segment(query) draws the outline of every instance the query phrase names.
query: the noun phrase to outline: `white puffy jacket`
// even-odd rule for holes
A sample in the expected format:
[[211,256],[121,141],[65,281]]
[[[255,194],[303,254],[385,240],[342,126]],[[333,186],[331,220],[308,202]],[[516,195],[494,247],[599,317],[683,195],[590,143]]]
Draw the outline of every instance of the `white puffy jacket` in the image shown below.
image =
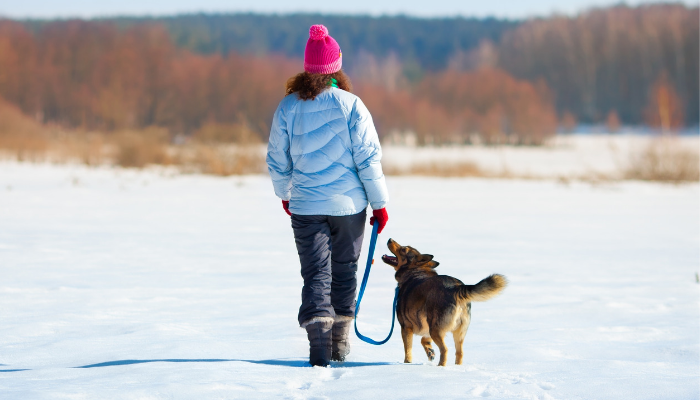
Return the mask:
[[359,97],[338,88],[329,87],[312,100],[300,100],[296,94],[287,95],[280,103],[273,118],[267,153],[267,162],[276,195],[283,200],[290,200],[290,210],[293,214],[306,215],[326,215],[339,216],[355,214],[365,209],[369,203],[374,210],[384,207],[389,199],[381,164],[381,148],[371,115]]

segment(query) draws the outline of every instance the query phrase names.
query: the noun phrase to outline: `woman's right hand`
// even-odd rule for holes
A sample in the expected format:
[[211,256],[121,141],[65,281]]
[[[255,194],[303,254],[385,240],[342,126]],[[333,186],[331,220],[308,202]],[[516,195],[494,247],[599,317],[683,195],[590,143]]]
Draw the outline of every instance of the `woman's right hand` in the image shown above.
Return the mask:
[[292,215],[289,209],[289,201],[282,200],[283,207],[286,213],[290,216]]
[[373,210],[373,217],[371,217],[369,221],[370,225],[374,225],[374,222],[377,221],[379,225],[378,229],[378,233],[381,233],[385,226],[389,218],[385,207],[377,210]]

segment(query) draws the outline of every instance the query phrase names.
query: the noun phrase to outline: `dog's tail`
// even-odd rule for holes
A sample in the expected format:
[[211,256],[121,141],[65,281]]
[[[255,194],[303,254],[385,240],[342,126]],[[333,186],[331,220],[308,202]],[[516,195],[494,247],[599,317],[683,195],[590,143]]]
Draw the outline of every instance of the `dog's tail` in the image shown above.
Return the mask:
[[493,274],[474,285],[461,285],[456,288],[456,295],[463,300],[472,301],[486,301],[497,295],[506,287],[508,282],[505,276],[498,274]]

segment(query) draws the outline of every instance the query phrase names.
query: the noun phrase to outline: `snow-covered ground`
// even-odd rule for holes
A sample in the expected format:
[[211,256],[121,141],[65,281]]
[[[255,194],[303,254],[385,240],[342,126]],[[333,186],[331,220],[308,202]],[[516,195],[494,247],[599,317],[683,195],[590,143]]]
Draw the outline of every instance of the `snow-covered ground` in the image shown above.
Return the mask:
[[[466,163],[472,163],[488,174],[501,174],[542,178],[584,178],[602,175],[616,177],[629,167],[630,162],[653,143],[659,140],[659,136],[627,134],[595,134],[581,135],[558,135],[548,141],[546,145],[537,147],[517,146],[457,146],[424,147],[389,145],[383,146],[384,154],[383,163],[395,171],[405,170],[417,165],[434,164],[444,165]],[[697,154],[700,144],[700,135],[669,137],[673,148],[690,150]]]
[[[697,184],[676,186],[633,182],[597,185],[535,181],[390,177],[389,224],[380,238],[377,255],[387,252],[384,242],[390,237],[435,255],[440,271],[472,284],[494,271],[508,276],[511,284],[499,298],[473,305],[473,320],[465,342],[465,364],[455,367],[452,352],[444,369],[428,362],[415,342],[414,364],[404,366],[399,328],[386,346],[373,346],[354,340],[350,361],[327,368],[308,368],[306,335],[295,322],[302,284],[289,221],[265,176],[223,178],[167,172],[4,163],[0,163],[0,399],[58,398],[63,399],[399,398],[590,399],[697,399],[700,395],[700,285],[695,281],[700,265],[700,188]],[[383,337],[389,328],[394,281],[391,268],[375,262],[360,319],[361,331],[375,338]]]

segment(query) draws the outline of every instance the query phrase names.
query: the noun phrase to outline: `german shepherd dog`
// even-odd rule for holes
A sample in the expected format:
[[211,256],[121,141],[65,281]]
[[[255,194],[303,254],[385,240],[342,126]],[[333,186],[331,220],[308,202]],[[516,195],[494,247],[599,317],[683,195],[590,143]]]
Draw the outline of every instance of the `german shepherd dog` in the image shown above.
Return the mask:
[[393,256],[383,255],[382,260],[394,268],[399,288],[399,295],[397,307],[397,317],[400,324],[405,353],[404,363],[412,363],[412,351],[413,335],[422,336],[421,343],[430,361],[434,361],[435,355],[431,341],[435,342],[440,351],[439,366],[446,366],[447,350],[444,340],[446,333],[452,332],[456,350],[455,364],[461,364],[463,359],[463,342],[470,322],[472,301],[486,301],[500,293],[508,283],[504,275],[494,274],[484,279],[475,285],[465,285],[458,279],[444,275],[439,275],[433,270],[439,265],[430,254],[422,254],[417,250],[409,246],[402,246],[390,238],[387,244]]

